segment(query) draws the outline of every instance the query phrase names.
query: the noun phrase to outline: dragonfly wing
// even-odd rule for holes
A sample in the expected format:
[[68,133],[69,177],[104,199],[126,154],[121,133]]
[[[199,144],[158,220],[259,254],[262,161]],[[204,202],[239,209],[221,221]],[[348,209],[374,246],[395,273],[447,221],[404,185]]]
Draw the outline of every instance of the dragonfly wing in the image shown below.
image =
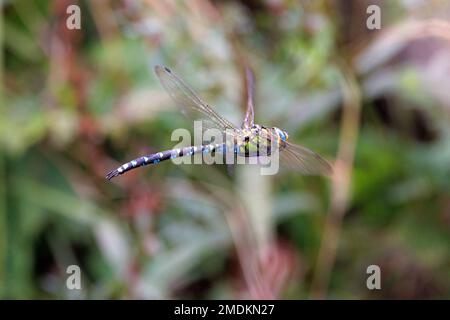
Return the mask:
[[316,175],[316,174],[330,176],[333,171],[332,167],[329,162],[316,153],[304,147],[287,142],[286,143],[286,147],[281,150],[280,153],[281,164],[286,167],[293,170],[297,171],[303,174],[307,174]]
[[252,71],[248,68],[246,68],[246,79],[247,101],[247,110],[243,125],[244,128],[249,128],[253,126],[254,124],[254,108],[253,103],[254,79]]
[[203,129],[215,128],[224,131],[227,129],[235,129],[235,126],[212,109],[209,105],[202,101],[199,97],[182,79],[172,72],[168,67],[156,66],[155,71],[162,85],[171,97],[182,109],[187,116],[194,120],[203,120]]

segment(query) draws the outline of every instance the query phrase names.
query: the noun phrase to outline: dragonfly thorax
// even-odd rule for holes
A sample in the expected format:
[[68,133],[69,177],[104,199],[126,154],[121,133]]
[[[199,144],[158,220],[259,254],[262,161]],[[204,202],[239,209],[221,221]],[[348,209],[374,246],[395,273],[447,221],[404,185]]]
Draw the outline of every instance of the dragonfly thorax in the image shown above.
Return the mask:
[[283,142],[287,142],[289,136],[288,132],[277,127],[267,128],[267,127],[256,124],[251,127],[247,129],[242,129],[242,134],[247,137],[258,136],[272,137],[276,137],[279,143]]

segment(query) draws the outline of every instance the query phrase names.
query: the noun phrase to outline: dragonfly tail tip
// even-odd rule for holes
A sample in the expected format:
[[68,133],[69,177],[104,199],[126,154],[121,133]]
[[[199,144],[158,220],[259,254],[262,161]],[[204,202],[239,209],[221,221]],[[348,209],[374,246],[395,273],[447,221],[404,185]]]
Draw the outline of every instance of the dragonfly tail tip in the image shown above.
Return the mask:
[[106,175],[106,179],[109,180],[110,180],[115,177],[119,175],[120,174],[117,169],[115,170],[114,170],[110,172]]

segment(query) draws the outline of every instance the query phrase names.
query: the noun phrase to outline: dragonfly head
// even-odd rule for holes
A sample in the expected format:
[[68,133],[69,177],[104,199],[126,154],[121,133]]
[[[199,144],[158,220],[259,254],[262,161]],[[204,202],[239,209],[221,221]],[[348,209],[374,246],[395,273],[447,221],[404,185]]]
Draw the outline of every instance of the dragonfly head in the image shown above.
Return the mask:
[[282,130],[276,127],[272,128],[274,129],[279,138],[283,141],[287,141],[289,137],[288,133],[287,132],[287,131]]

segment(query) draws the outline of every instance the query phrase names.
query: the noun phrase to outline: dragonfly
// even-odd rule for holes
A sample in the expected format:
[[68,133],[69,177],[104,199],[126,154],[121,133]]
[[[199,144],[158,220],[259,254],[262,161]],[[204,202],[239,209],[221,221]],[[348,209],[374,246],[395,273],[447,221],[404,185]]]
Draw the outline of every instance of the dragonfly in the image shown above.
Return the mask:
[[205,154],[210,153],[231,153],[235,156],[244,157],[254,157],[261,158],[270,156],[275,151],[279,151],[280,165],[305,175],[323,175],[328,176],[332,174],[333,170],[329,162],[313,151],[305,147],[290,142],[288,132],[277,127],[267,127],[254,123],[254,106],[253,91],[254,79],[253,74],[248,67],[246,70],[247,106],[246,115],[240,128],[236,126],[216,112],[211,106],[204,102],[194,90],[183,80],[167,67],[161,66],[155,66],[154,70],[163,87],[173,100],[190,119],[201,120],[205,129],[217,129],[227,135],[226,143],[209,143],[168,150],[142,156],[128,162],[109,172],[105,177],[109,180],[137,168],[184,156],[192,156],[199,153]]

